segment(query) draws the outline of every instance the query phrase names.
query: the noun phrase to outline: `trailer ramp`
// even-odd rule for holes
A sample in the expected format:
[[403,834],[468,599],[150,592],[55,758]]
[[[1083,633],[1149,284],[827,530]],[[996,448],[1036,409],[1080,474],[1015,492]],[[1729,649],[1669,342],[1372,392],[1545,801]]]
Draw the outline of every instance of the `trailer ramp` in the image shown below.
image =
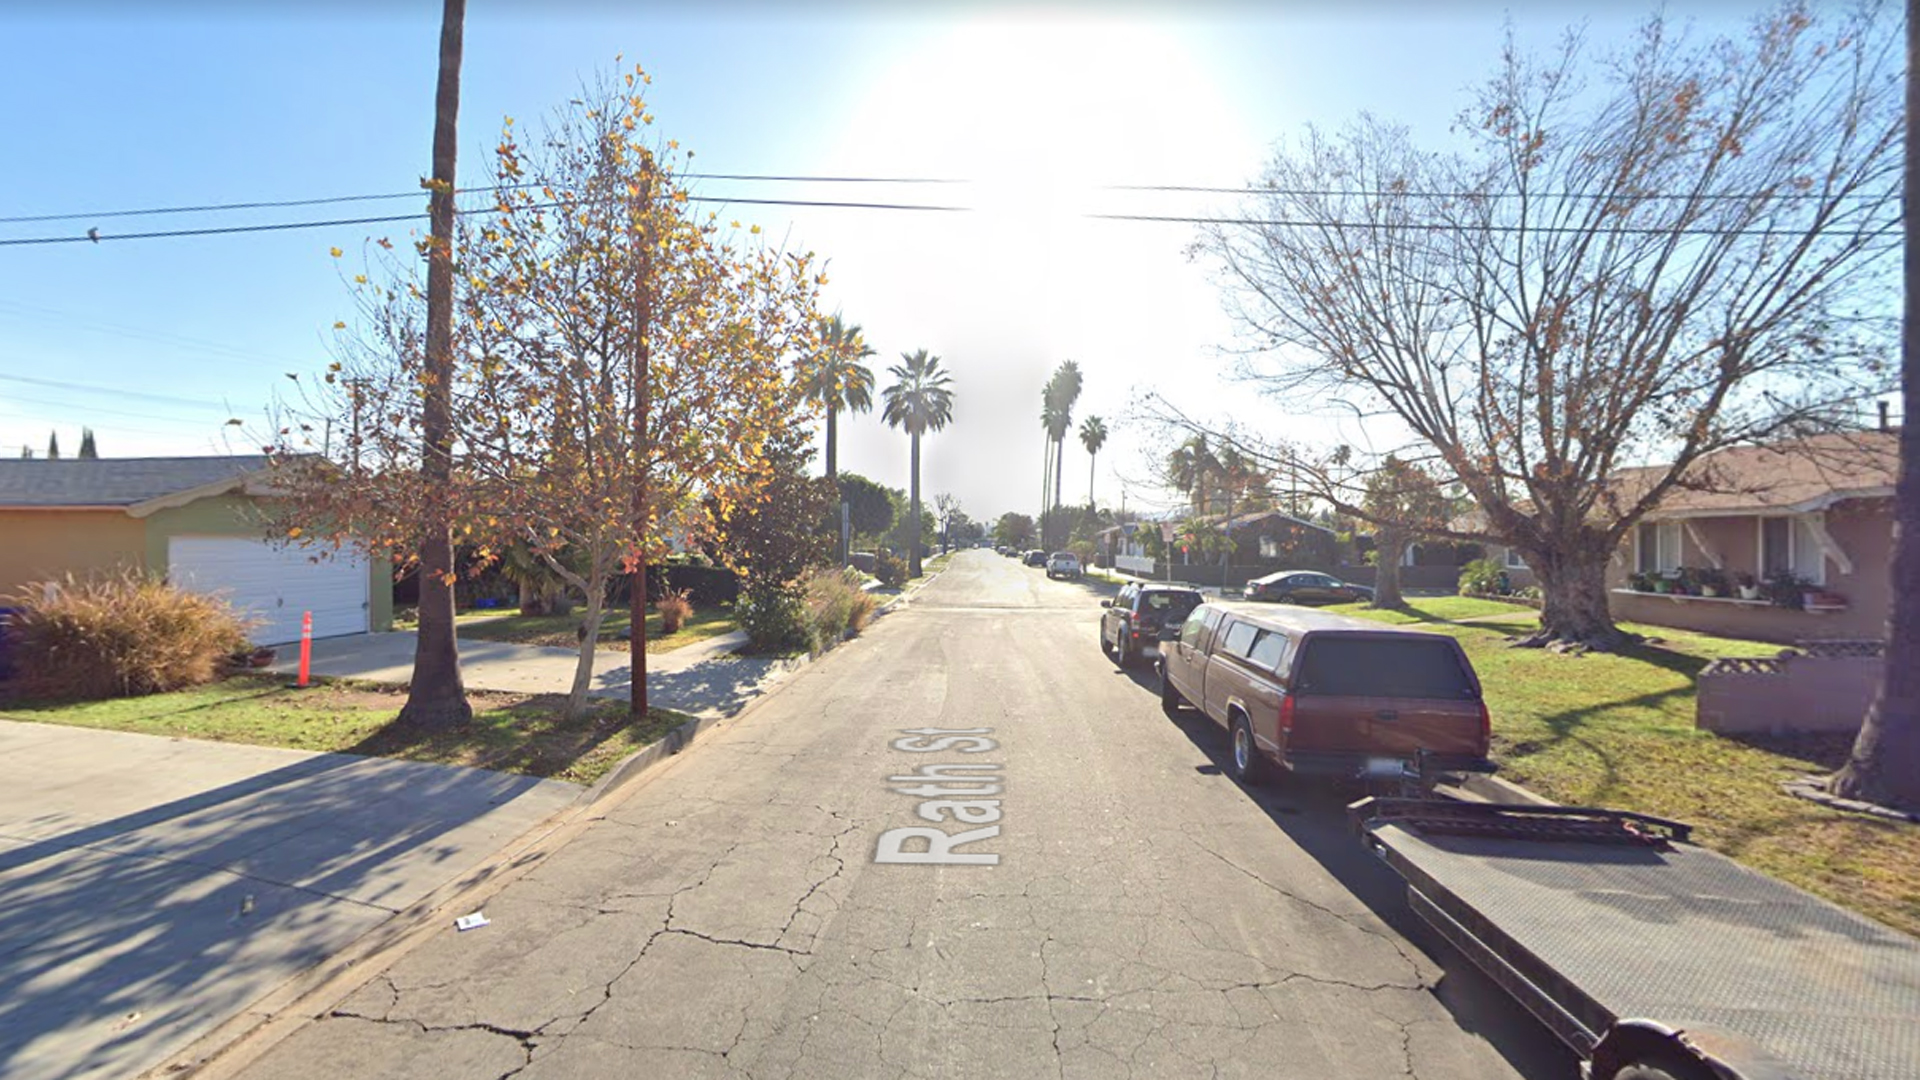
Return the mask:
[[1402,799],[1367,799],[1351,809],[1363,837],[1408,882],[1411,906],[1583,1056],[1619,1021],[1646,1018],[1682,1031],[1723,1033],[1750,1045],[1745,1058],[1766,1063],[1751,1073],[1817,1080],[1920,1080],[1920,942],[1687,842],[1687,826],[1650,816],[1586,808],[1505,806]]

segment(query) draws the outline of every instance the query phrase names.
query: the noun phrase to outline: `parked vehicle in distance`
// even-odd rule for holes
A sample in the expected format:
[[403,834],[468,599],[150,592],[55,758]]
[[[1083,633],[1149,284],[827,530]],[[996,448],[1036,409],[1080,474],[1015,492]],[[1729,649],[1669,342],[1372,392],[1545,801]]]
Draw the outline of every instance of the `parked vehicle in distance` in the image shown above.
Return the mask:
[[1074,579],[1083,576],[1083,569],[1077,556],[1070,552],[1054,552],[1048,556],[1045,565],[1048,578],[1056,577]]
[[1047,553],[1042,550],[1034,549],[1026,552],[1022,560],[1024,565],[1045,568],[1047,561]]
[[1138,660],[1158,656],[1160,651],[1159,635],[1163,625],[1178,627],[1204,598],[1198,591],[1187,587],[1130,582],[1114,599],[1103,600],[1100,633],[1101,648],[1123,668],[1131,667]]
[[1490,716],[1470,661],[1454,638],[1320,612],[1216,601],[1197,606],[1177,629],[1163,628],[1160,666],[1162,703],[1169,715],[1188,702],[1227,729],[1233,742],[1229,769],[1238,780],[1257,785],[1279,772],[1390,782],[1427,789],[1445,773],[1490,772]]
[[1280,571],[1248,581],[1243,593],[1245,599],[1308,605],[1370,601],[1374,594],[1371,588],[1344,582],[1322,573],[1311,571]]

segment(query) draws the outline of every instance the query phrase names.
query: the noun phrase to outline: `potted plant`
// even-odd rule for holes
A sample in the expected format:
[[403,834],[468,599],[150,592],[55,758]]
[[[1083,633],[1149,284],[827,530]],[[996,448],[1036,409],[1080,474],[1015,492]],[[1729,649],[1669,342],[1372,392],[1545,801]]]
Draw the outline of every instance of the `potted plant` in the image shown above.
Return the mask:
[[1628,578],[1628,585],[1631,590],[1638,592],[1653,592],[1653,581],[1651,575],[1637,571],[1630,574]]
[[1717,597],[1724,596],[1729,588],[1728,578],[1724,570],[1717,568],[1707,568],[1697,571],[1695,577],[1702,597]]
[[1764,587],[1767,598],[1776,606],[1788,608],[1803,608],[1803,596],[1808,588],[1808,583],[1790,570],[1779,570],[1767,576]]
[[1752,573],[1742,571],[1733,576],[1733,583],[1739,599],[1751,601],[1759,598],[1760,594],[1759,584]]

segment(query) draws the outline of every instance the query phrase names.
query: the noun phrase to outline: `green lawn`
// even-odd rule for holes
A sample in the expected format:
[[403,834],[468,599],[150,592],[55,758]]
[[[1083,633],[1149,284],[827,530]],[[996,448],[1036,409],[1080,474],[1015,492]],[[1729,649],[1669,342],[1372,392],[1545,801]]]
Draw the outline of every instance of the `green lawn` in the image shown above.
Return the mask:
[[1786,795],[1778,785],[1789,778],[1836,769],[1852,744],[1849,737],[1730,738],[1695,729],[1695,675],[1712,659],[1725,656],[1772,656],[1781,646],[1629,624],[1623,627],[1656,639],[1616,654],[1565,655],[1510,647],[1506,639],[1538,624],[1532,609],[1467,598],[1416,599],[1406,612],[1372,611],[1356,604],[1330,609],[1389,623],[1414,623],[1459,638],[1481,677],[1494,721],[1494,754],[1507,777],[1559,802],[1631,809],[1691,822],[1698,841],[1757,868],[1911,933],[1920,933],[1920,827],[1841,813]]
[[[577,648],[580,613],[564,616],[531,616],[482,610],[460,613],[456,618],[458,635],[463,638],[571,648]],[[646,616],[647,649],[648,654],[666,652],[736,630],[730,606],[697,609],[674,635],[663,635],[659,613],[650,611]],[[625,608],[608,611],[603,620],[596,647],[604,651],[626,651],[630,644],[617,636],[629,626],[629,614]]]
[[0,718],[169,736],[319,751],[333,751],[475,767],[590,784],[629,754],[659,739],[667,730],[690,718],[672,710],[652,709],[643,723],[629,724],[626,702],[595,700],[583,718],[569,723],[560,718],[564,698],[558,695],[525,695],[479,692],[468,695],[475,709],[475,720],[467,729],[427,736],[392,724],[405,700],[404,690],[340,681],[323,681],[305,690],[288,689],[285,677],[241,676],[206,686],[147,697],[76,703],[0,702]]

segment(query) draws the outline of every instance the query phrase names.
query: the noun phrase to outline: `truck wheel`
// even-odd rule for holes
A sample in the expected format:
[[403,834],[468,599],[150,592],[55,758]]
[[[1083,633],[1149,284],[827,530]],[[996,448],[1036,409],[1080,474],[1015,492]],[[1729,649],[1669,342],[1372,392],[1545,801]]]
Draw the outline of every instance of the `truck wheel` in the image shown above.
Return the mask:
[[1177,714],[1184,701],[1167,676],[1164,660],[1160,666],[1161,700],[1163,711],[1170,717]]
[[1266,760],[1261,755],[1247,719],[1244,715],[1235,713],[1231,730],[1230,768],[1234,778],[1244,784],[1252,786],[1262,786],[1269,782],[1270,774]]
[[1123,670],[1133,667],[1135,663],[1135,658],[1124,636],[1122,637],[1116,645],[1115,656],[1116,664]]

